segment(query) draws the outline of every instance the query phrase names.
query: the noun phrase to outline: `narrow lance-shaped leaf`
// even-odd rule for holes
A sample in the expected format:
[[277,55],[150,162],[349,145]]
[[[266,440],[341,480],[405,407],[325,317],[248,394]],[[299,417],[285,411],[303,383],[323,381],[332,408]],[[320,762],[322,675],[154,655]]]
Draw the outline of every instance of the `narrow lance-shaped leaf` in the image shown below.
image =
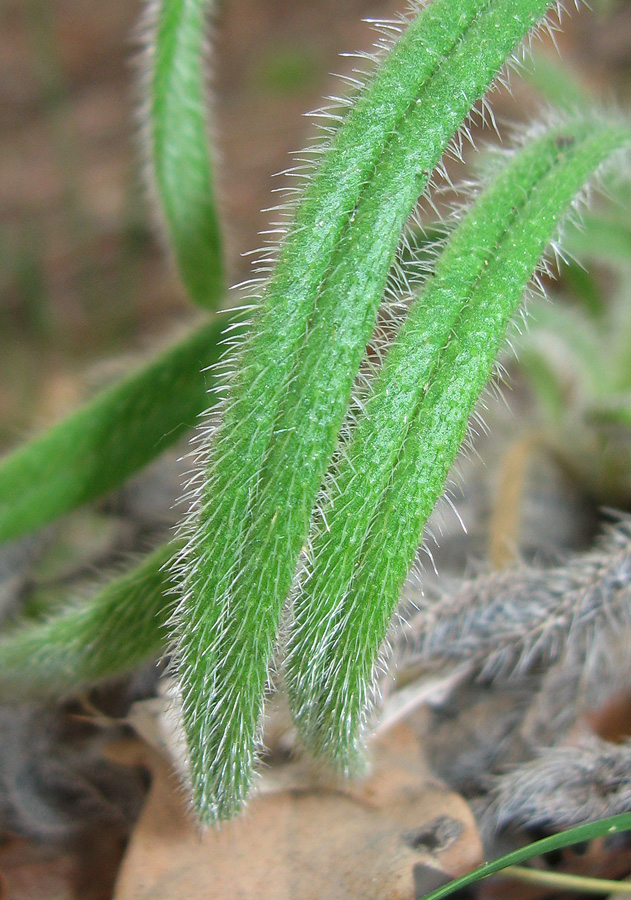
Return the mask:
[[[178,439],[209,403],[205,393],[215,376],[200,377],[200,370],[217,362],[221,325],[214,322],[187,338],[144,369],[100,395],[82,409],[0,462],[0,540],[11,539],[111,490]],[[163,0],[150,10],[154,19],[147,51],[148,153],[158,198],[183,279],[192,298],[201,305],[215,307],[223,294],[223,265],[207,131],[202,53],[209,0]]]
[[148,119],[143,124],[151,185],[182,280],[191,300],[202,307],[213,309],[221,302],[225,287],[220,224],[216,206],[211,148],[209,143],[208,100],[205,87],[204,48],[206,41],[206,22],[213,0],[153,0],[148,12],[150,20],[145,51],[147,71],[143,72],[144,113]]
[[452,135],[520,39],[548,7],[542,0],[433,0],[409,26],[336,133],[298,208],[239,362],[239,366],[210,455],[207,485],[201,499],[201,520],[193,522],[190,543],[180,562],[183,598],[174,620],[195,803],[203,821],[227,817],[240,808],[249,787],[267,676],[284,601],[289,590],[318,489],[327,466],[395,254],[400,231]]
[[0,460],[0,540],[11,539],[45,524],[58,516],[115,488],[172,444],[195,424],[196,417],[213,403],[214,395],[206,393],[216,383],[216,374],[201,371],[217,361],[221,350],[219,343],[223,330],[230,320],[224,317],[200,328],[164,352],[151,362],[112,387],[103,391],[76,412]]
[[631,830],[631,814],[621,814],[584,825],[538,840],[491,862],[487,862],[473,871],[426,895],[422,900],[441,900],[466,887],[499,872],[508,867],[566,847]]
[[614,150],[631,143],[631,130],[581,116],[547,132],[522,149],[475,204],[449,242],[427,286],[410,311],[374,385],[373,394],[323,498],[323,519],[311,536],[311,568],[295,598],[288,667],[293,710],[304,741],[315,752],[326,755],[345,772],[353,769],[361,757],[361,727],[368,709],[374,666],[398,600],[400,589],[420,543],[423,527],[444,487],[445,480],[465,434],[468,418],[489,375],[508,323],[541,256],[566,209],[587,179]]
[[147,659],[160,656],[166,643],[165,625],[170,604],[168,596],[174,587],[166,568],[176,550],[174,546],[164,546],[157,549],[131,570],[113,579],[90,597],[36,624],[21,625],[0,641],[0,695],[4,701],[14,701],[26,697],[59,697],[106,679],[129,672]]

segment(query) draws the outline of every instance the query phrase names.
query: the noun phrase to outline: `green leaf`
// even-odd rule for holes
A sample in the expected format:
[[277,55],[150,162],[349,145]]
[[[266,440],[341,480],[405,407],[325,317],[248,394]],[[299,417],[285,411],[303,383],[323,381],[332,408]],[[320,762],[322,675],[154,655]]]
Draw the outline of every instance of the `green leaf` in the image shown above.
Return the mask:
[[129,672],[146,660],[160,656],[166,643],[166,623],[173,584],[167,568],[177,548],[163,545],[131,570],[110,581],[92,596],[57,613],[41,623],[18,626],[14,631],[0,640],[0,694],[5,702],[13,702],[25,698],[54,698],[78,691],[97,682]]
[[528,282],[566,210],[584,183],[613,151],[631,143],[631,129],[604,124],[598,118],[580,116],[550,128],[519,151],[470,210],[449,241],[428,284],[411,309],[379,373],[350,440],[330,476],[327,489],[318,506],[322,510],[309,538],[310,559],[294,600],[288,654],[288,676],[293,713],[305,745],[346,773],[354,771],[363,756],[362,726],[370,709],[374,669],[405,579],[421,541],[424,525],[440,495],[465,433],[470,414],[490,374],[510,318],[518,307]]
[[[564,245],[569,253],[583,259],[598,259],[616,263],[631,261],[631,224],[629,220],[629,186],[625,185],[621,196],[620,185],[614,183],[610,188],[610,194],[615,200],[615,208],[610,203],[607,209],[589,211],[578,225],[570,225],[564,239]],[[582,82],[579,73],[549,54],[535,53],[533,63],[525,68],[523,76],[544,98],[558,108],[573,111],[594,108],[598,101],[595,92]],[[575,269],[569,276],[580,282],[576,285],[583,294],[583,288],[587,287],[587,296],[583,295],[588,302],[593,312],[599,312],[602,305],[594,295],[594,288],[586,274],[579,269]]]
[[203,60],[206,32],[205,24],[211,0],[159,0],[149,11],[154,20],[145,52],[149,72],[145,73],[147,121],[144,125],[147,137],[147,150],[155,195],[166,227],[168,242],[173,251],[180,275],[191,300],[202,307],[214,309],[219,305],[225,290],[220,225],[217,213],[211,152],[209,144],[208,101],[206,94]]
[[539,840],[483,866],[425,896],[422,900],[440,900],[469,885],[498,872],[509,866],[515,865],[541,855],[575,844],[588,841],[601,837],[631,830],[631,814],[622,814],[570,829],[564,832]]
[[395,255],[400,233],[446,146],[474,102],[482,96],[510,52],[547,9],[546,0],[432,0],[409,25],[353,107],[343,116],[329,149],[306,187],[242,354],[210,457],[199,519],[180,564],[183,598],[174,621],[195,805],[203,822],[228,817],[242,805],[251,781],[264,694],[282,610],[307,533],[313,505],[328,464]]
[[58,516],[115,488],[171,445],[194,425],[198,415],[213,404],[215,397],[207,392],[215,386],[216,377],[212,372],[200,373],[219,359],[221,330],[231,321],[224,317],[201,327],[121,382],[102,392],[79,410],[7,456],[0,463],[0,540],[7,540],[46,524]]

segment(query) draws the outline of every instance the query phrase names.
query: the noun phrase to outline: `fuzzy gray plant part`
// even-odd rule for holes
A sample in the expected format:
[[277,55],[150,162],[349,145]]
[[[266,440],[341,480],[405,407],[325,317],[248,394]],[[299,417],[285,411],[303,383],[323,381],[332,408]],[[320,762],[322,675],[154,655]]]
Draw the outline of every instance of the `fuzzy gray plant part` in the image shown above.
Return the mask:
[[482,820],[485,830],[489,832],[510,826],[524,828],[539,826],[554,829],[566,828],[609,816],[631,811],[631,743],[616,745],[593,738],[583,740],[578,746],[568,746],[546,749],[535,759],[495,779],[487,798]]
[[467,662],[485,678],[512,676],[521,678],[541,666],[548,668],[564,657],[574,666],[602,671],[604,647],[599,635],[608,634],[613,638],[631,626],[631,517],[624,516],[609,528],[594,551],[574,556],[562,565],[547,570],[523,565],[514,569],[487,574],[467,582],[452,596],[428,603],[412,624],[414,636],[414,655],[429,666],[457,665]]
[[113,724],[106,729],[75,718],[56,707],[23,705],[19,707],[0,705],[0,730],[2,734],[0,753],[0,840],[10,835],[24,837],[35,845],[75,849],[82,837],[99,829],[126,840],[143,804],[147,785],[142,773],[136,768],[115,763],[104,758],[103,750],[108,741],[120,739],[122,726]]

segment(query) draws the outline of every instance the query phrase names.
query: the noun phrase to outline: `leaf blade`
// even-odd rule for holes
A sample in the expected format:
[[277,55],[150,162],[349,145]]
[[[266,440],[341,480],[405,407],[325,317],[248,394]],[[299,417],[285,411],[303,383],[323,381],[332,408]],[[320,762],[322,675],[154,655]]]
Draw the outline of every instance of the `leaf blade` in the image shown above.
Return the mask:
[[109,678],[130,672],[148,659],[161,656],[167,639],[166,624],[173,583],[168,572],[168,566],[175,552],[175,546],[165,545],[155,550],[131,569],[108,582],[81,603],[75,603],[41,622],[18,626],[0,640],[0,693],[8,703],[27,698],[60,698]]
[[[194,527],[187,552],[181,557],[182,600],[173,621],[182,684],[184,721],[191,752],[191,772],[196,806],[204,822],[231,816],[243,803],[250,784],[264,693],[281,614],[315,500],[374,321],[401,229],[447,144],[475,100],[482,95],[509,53],[549,5],[537,0],[503,0],[499,3],[434,0],[410,25],[360,102],[346,117],[310,186],[288,235],[244,351],[210,456],[200,521]],[[379,163],[368,183],[364,183],[373,163]],[[422,36],[428,22],[429,38]]]
[[214,397],[208,393],[215,383],[215,374],[202,375],[200,371],[216,362],[221,353],[219,343],[227,318],[221,318],[201,327],[165,351],[151,362],[112,387],[103,391],[73,414],[0,460],[0,540],[8,540],[46,524],[61,515],[112,490],[169,446],[195,424],[196,417],[213,403]]
[[322,498],[323,516],[310,538],[313,562],[295,598],[288,658],[288,671],[294,717],[306,746],[349,774],[362,759],[362,730],[370,705],[372,674],[405,578],[421,540],[423,527],[437,500],[465,434],[468,419],[490,373],[501,338],[558,220],[592,171],[612,152],[631,143],[631,133],[624,127],[599,125],[597,120],[579,117],[526,146],[476,203],[450,240],[426,289],[413,306],[385,362],[352,439],[330,480],[329,493]]
[[155,20],[150,28],[146,52],[148,70],[143,77],[147,121],[144,125],[150,180],[181,279],[191,300],[205,309],[214,310],[222,300],[225,290],[224,265],[221,229],[217,206],[209,132],[208,99],[206,95],[204,65],[204,46],[206,42],[206,22],[212,0],[160,0],[155,9],[150,7],[150,14]]

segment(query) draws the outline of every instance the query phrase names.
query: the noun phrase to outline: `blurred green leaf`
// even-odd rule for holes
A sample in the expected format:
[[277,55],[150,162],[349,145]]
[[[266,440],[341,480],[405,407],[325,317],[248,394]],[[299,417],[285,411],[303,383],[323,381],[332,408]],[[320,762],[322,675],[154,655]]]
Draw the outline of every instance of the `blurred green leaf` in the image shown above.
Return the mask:
[[102,392],[79,410],[0,461],[0,540],[7,540],[43,525],[60,515],[115,488],[171,445],[188,429],[194,425],[199,414],[216,401],[210,392],[217,382],[213,372],[201,372],[218,360],[221,350],[219,343],[223,329],[230,323],[229,317],[225,316],[201,327],[116,385]]

